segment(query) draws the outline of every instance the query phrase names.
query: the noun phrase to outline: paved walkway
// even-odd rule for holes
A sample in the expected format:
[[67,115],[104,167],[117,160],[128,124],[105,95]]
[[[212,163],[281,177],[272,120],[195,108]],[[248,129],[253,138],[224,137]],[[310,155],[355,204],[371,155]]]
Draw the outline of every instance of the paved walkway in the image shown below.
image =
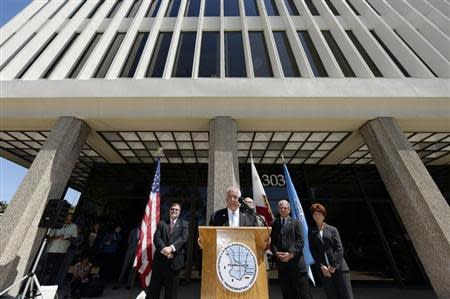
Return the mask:
[[[355,299],[435,299],[437,298],[432,290],[423,290],[421,289],[417,290],[380,287],[381,288],[363,288],[354,288]],[[179,299],[200,299],[200,281],[193,281],[187,285],[180,286],[179,291]],[[139,292],[140,291],[136,290],[131,292],[125,289],[114,290],[113,291],[109,285],[101,298],[116,299],[135,299]],[[278,283],[275,281],[271,281],[270,286],[270,299],[281,299],[281,292]],[[322,289],[313,289],[313,299],[326,299],[325,295]]]

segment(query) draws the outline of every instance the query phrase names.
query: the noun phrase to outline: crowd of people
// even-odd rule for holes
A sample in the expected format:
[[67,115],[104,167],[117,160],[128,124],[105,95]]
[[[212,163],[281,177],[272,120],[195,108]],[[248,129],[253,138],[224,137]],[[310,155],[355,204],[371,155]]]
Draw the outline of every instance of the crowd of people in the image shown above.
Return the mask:
[[[139,231],[136,227],[128,233],[128,238],[124,239],[121,225],[107,226],[97,223],[85,228],[73,223],[73,215],[69,214],[61,228],[50,230],[47,252],[41,266],[42,270],[41,279],[44,284],[57,284],[61,287],[72,265],[72,275],[70,295],[65,296],[73,298],[90,297],[101,294],[105,282],[115,282],[113,289],[117,289],[125,285],[129,288],[132,281],[132,266],[139,238]],[[308,299],[312,298],[307,270],[303,255],[305,238],[309,238],[310,250],[314,258],[321,282],[328,299],[353,299],[348,266],[344,258],[344,251],[338,230],[325,222],[326,208],[318,203],[312,205],[310,210],[315,223],[309,230],[309,236],[304,236],[300,221],[290,216],[291,207],[288,201],[282,200],[278,202],[278,217],[273,223],[268,245],[276,263],[283,299]],[[168,219],[164,218],[158,223],[153,241],[155,252],[153,260],[153,271],[147,292],[147,299],[159,299],[161,291],[164,288],[165,299],[177,298],[180,270],[184,268],[185,248],[189,236],[188,223],[180,218],[182,208],[180,203],[172,203],[169,208]],[[244,226],[262,226],[266,223],[264,217],[259,217],[254,213],[245,212],[247,208],[254,210],[253,200],[248,197],[241,201],[241,190],[237,187],[230,187],[226,194],[226,207],[216,211],[210,216],[209,225],[237,227]],[[200,238],[197,244],[202,247]]]
[[[56,229],[51,229],[48,236],[48,244],[46,252],[40,262],[40,281],[46,285],[57,285],[61,288],[64,284],[66,278],[71,277],[70,292],[66,297],[77,298],[99,296],[103,291],[106,282],[115,282],[115,290],[125,283],[130,288],[132,273],[132,264],[137,244],[137,229],[130,230],[128,241],[125,244],[121,225],[106,225],[98,222],[90,226],[77,225],[73,221],[73,214],[67,214],[63,227]],[[122,257],[124,247],[128,247],[123,259]]]

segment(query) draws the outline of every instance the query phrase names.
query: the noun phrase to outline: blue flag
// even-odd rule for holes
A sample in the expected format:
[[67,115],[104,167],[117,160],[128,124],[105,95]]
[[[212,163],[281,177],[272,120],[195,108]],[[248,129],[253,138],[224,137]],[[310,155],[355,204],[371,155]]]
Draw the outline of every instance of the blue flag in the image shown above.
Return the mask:
[[283,163],[284,177],[285,175],[286,186],[288,194],[288,197],[291,208],[292,217],[299,220],[301,224],[303,231],[304,241],[303,254],[305,263],[308,268],[308,274],[313,283],[315,283],[310,267],[310,265],[315,263],[315,262],[310,251],[309,245],[308,232],[308,227],[300,201],[290,176],[287,166]]

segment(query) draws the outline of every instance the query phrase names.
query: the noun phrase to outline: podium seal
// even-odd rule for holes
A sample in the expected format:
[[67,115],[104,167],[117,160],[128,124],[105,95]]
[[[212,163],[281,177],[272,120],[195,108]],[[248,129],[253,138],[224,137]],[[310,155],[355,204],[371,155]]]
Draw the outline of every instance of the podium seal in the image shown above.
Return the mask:
[[258,265],[256,255],[249,247],[244,244],[236,242],[232,242],[226,246],[219,252],[216,263],[217,275],[221,283],[227,290],[238,293],[244,292],[250,289],[255,283],[258,273]]

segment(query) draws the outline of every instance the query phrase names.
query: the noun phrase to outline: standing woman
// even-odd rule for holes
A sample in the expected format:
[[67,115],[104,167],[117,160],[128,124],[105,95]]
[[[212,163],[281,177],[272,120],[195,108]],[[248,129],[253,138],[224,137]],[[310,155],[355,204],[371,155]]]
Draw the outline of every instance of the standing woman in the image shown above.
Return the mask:
[[354,299],[350,279],[350,273],[349,268],[344,258],[344,251],[338,230],[334,227],[325,223],[326,210],[323,205],[316,203],[311,206],[310,211],[317,226],[311,228],[309,233],[310,247],[312,254],[318,267],[320,266],[320,277],[328,299]]

